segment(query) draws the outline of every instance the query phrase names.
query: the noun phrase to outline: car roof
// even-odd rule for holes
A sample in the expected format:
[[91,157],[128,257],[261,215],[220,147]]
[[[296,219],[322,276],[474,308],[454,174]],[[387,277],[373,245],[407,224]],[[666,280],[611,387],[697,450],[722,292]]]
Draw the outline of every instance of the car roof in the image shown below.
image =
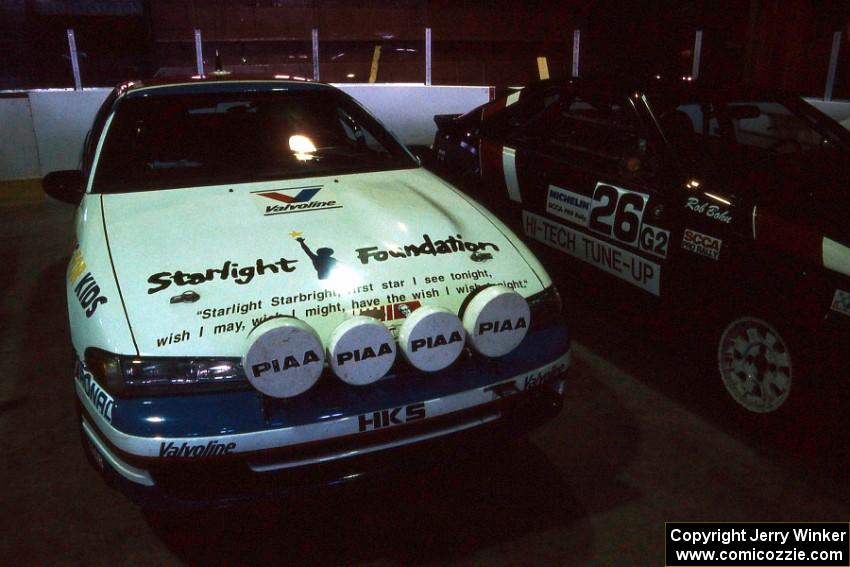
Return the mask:
[[555,88],[570,88],[625,95],[635,93],[647,95],[651,98],[657,96],[672,96],[678,98],[745,98],[750,97],[785,98],[790,95],[781,91],[742,84],[730,85],[718,85],[696,81],[685,78],[672,79],[656,75],[651,77],[625,77],[615,76],[549,79],[531,83],[524,88],[530,91],[545,90],[550,87]]
[[338,90],[331,85],[304,80],[295,80],[287,78],[228,75],[210,75],[200,76],[193,76],[174,77],[134,81],[129,81],[116,87],[118,98],[134,98],[138,96],[153,96],[177,94],[186,94],[242,92],[267,92],[280,90],[291,91],[316,92],[328,92]]

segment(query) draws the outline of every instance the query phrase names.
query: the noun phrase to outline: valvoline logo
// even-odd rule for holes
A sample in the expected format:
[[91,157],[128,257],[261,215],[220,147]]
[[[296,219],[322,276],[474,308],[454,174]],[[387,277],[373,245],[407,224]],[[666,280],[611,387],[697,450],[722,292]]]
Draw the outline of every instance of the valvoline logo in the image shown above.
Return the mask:
[[323,201],[314,199],[323,187],[313,186],[311,187],[298,187],[280,190],[254,192],[257,196],[277,202],[277,204],[266,204],[264,210],[264,216],[294,213],[328,209],[343,208],[334,200]]

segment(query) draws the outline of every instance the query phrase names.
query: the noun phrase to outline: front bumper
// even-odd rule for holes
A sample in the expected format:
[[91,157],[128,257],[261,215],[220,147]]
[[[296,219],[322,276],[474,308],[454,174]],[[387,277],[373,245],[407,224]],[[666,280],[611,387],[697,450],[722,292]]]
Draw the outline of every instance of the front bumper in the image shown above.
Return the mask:
[[124,494],[137,504],[148,509],[199,509],[225,506],[283,496],[308,493],[352,483],[374,482],[380,479],[397,478],[463,459],[471,459],[502,446],[506,440],[541,425],[558,414],[562,405],[562,395],[548,386],[510,397],[505,403],[481,408],[482,415],[489,415],[489,420],[471,416],[453,416],[461,423],[465,418],[469,427],[455,427],[447,422],[431,436],[426,432],[399,439],[403,444],[396,445],[390,440],[380,451],[363,453],[352,450],[341,459],[324,461],[319,459],[299,468],[263,468],[271,461],[242,459],[208,462],[192,462],[153,466],[144,472],[151,481],[149,486],[130,480],[101,454],[102,464],[97,467],[109,485]]
[[460,433],[494,429],[522,432],[546,421],[560,411],[565,374],[570,362],[569,339],[563,325],[529,333],[520,349],[501,359],[466,358],[443,372],[427,375],[400,372],[366,388],[356,388],[332,381],[297,398],[286,400],[269,399],[252,390],[197,396],[105,401],[102,405],[77,379],[78,396],[82,406],[83,431],[95,458],[107,481],[136,501],[149,506],[200,505],[207,506],[340,482],[391,471],[390,454],[404,454],[405,469],[414,461],[428,461],[426,453],[438,452]]

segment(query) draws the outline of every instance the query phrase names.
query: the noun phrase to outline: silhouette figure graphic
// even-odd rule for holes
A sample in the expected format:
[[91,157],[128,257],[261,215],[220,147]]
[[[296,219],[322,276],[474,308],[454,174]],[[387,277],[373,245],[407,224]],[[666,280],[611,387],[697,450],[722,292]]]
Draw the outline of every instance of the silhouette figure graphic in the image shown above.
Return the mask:
[[307,246],[303,237],[297,237],[296,239],[300,244],[302,248],[311,260],[320,280],[327,279],[331,272],[338,262],[332,255],[335,251],[330,248],[324,247],[317,249],[315,253]]

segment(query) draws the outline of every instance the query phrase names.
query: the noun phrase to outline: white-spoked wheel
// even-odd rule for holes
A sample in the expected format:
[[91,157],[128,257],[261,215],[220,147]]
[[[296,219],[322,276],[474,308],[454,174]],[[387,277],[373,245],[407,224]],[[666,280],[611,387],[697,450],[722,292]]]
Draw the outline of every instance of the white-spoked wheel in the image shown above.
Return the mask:
[[751,412],[764,414],[776,411],[787,401],[791,389],[793,373],[791,354],[787,343],[775,328],[765,321],[754,317],[742,317],[729,324],[721,335],[718,348],[718,360],[720,375],[727,390],[736,402]]

